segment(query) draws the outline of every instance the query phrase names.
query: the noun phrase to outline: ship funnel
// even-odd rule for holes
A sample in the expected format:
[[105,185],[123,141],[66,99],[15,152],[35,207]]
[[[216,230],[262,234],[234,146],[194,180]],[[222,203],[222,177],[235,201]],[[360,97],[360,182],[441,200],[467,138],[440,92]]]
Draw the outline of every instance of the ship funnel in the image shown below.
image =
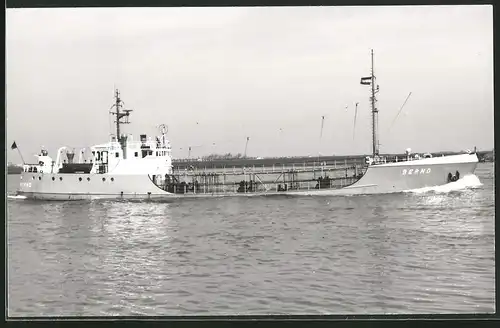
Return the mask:
[[75,153],[72,151],[68,151],[67,153],[66,151],[67,161],[68,159],[68,164],[74,163],[73,162],[73,161]]

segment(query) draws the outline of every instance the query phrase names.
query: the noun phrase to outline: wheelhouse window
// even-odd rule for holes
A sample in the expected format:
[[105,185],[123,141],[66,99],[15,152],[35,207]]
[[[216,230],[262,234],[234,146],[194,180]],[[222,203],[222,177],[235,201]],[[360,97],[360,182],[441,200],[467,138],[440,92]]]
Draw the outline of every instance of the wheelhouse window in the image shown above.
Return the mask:
[[138,152],[135,152],[134,155],[136,157],[138,157]]
[[117,151],[115,154],[116,159],[117,158],[119,157],[119,153]]
[[142,153],[142,158],[146,157],[148,155],[153,155],[153,151],[151,150],[144,150],[143,148]]

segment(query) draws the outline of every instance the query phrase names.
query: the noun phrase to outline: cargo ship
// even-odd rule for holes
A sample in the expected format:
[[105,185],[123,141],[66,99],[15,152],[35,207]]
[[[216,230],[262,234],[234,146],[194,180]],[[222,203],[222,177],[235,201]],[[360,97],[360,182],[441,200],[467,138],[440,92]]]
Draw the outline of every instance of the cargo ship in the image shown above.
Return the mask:
[[377,95],[379,91],[374,70],[372,49],[371,54],[371,74],[361,78],[360,85],[370,86],[370,94],[372,133],[372,154],[361,161],[338,163],[310,163],[256,167],[226,167],[200,169],[194,166],[177,169],[172,166],[172,148],[167,136],[168,129],[165,124],[158,125],[158,134],[154,137],[143,134],[135,141],[132,135],[120,133],[122,124],[128,124],[131,110],[125,109],[119,91],[115,90],[114,110],[109,113],[115,116],[116,132],[108,142],[80,150],[78,160],[75,162],[75,151],[63,146],[59,149],[54,160],[44,148],[39,152],[37,163],[24,165],[18,194],[31,199],[51,200],[124,199],[164,199],[198,197],[292,195],[346,195],[391,193],[452,183],[474,173],[478,162],[476,151],[468,151],[462,154],[434,157],[430,154],[412,154],[411,149],[407,149],[404,156],[395,157],[381,156],[379,152]]

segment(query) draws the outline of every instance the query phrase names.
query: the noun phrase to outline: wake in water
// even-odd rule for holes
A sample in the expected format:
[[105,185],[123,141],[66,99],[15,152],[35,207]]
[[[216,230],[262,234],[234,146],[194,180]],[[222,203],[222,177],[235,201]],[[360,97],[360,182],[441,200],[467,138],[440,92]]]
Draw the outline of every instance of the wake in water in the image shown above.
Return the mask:
[[412,193],[419,194],[432,192],[435,193],[449,193],[455,191],[461,191],[469,189],[474,189],[478,188],[483,185],[477,176],[472,174],[473,175],[468,175],[454,182],[451,182],[447,184],[438,186],[431,187],[427,187],[416,189],[403,191],[407,193]]

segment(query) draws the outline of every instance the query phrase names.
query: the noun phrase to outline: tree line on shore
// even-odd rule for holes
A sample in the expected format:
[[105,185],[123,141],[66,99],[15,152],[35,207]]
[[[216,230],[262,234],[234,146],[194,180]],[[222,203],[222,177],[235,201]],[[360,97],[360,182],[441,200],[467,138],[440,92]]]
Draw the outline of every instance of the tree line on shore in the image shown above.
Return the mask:
[[[256,157],[245,156],[240,153],[234,154],[230,153],[220,154],[214,154],[216,153],[194,158],[186,158],[182,159],[178,158],[172,161],[179,162],[184,162],[197,160],[198,158],[203,161],[235,160],[256,159]],[[480,161],[494,161],[494,151],[493,150],[489,151],[478,151],[477,154]],[[266,159],[296,158],[307,158],[305,157],[317,158],[318,156],[278,156],[274,157],[266,157]],[[359,155],[337,156],[334,155],[330,156],[319,156],[322,157],[338,157],[342,159],[347,158],[362,158],[368,155]],[[433,153],[434,156],[448,155],[459,154],[464,152],[459,152],[443,151],[445,152]],[[403,157],[407,155],[403,154],[383,154],[383,156],[394,156]]]

